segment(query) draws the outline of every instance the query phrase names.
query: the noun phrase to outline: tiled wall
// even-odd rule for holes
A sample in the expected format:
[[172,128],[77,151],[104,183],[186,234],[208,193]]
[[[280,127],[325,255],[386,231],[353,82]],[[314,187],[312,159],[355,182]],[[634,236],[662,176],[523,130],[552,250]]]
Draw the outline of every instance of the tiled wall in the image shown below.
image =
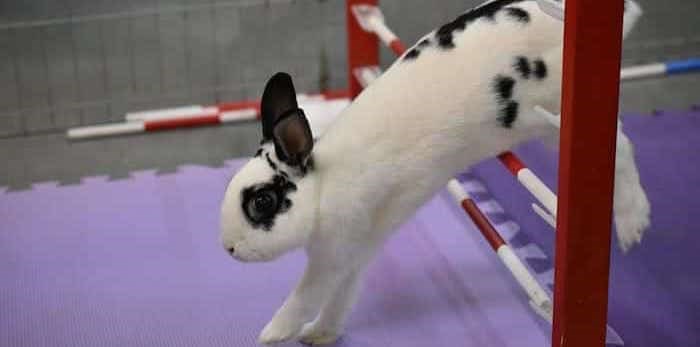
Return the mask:
[[[300,91],[317,91],[325,86],[332,89],[342,88],[347,84],[344,0],[141,0],[118,1],[108,0],[0,0],[0,136],[19,136],[63,130],[71,126],[121,120],[125,111],[177,105],[257,98],[267,77],[279,69],[294,74]],[[640,27],[625,45],[624,56],[625,64],[700,55],[700,35],[697,18],[700,13],[700,2],[696,0],[643,1],[646,15]],[[407,44],[464,10],[480,2],[472,0],[382,0],[386,19]],[[383,62],[388,65],[392,60],[391,54],[383,51]]]

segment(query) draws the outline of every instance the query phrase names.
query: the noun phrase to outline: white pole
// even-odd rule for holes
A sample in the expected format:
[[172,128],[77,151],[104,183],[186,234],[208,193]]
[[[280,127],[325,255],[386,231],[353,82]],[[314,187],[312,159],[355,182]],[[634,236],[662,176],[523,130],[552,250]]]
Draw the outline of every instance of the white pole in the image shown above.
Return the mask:
[[656,63],[652,64],[638,66],[634,66],[621,69],[621,80],[631,80],[654,76],[665,75],[666,73],[666,65],[663,63]]
[[[552,304],[548,294],[532,275],[520,258],[519,259],[508,244],[504,243],[497,248],[496,252],[502,262],[526,293],[530,299],[531,305],[536,309],[535,311],[546,319],[551,320]],[[448,181],[447,188],[448,191],[458,205],[462,205],[465,200],[471,200],[468,193],[457,180],[453,178]]]
[[188,105],[190,106],[185,106],[166,109],[150,110],[144,111],[130,112],[126,113],[125,117],[126,121],[144,121],[158,119],[164,119],[196,115],[198,113],[202,113],[204,107],[200,105]]
[[557,214],[557,197],[549,187],[548,187],[528,168],[524,168],[517,172],[517,179],[545,208],[555,218]]
[[66,136],[71,139],[83,139],[106,136],[140,133],[145,131],[145,122],[137,121],[132,122],[113,124],[98,125],[69,129]]
[[222,123],[243,121],[256,120],[258,117],[258,111],[255,109],[243,109],[241,110],[231,111],[227,111],[220,113],[219,118]]

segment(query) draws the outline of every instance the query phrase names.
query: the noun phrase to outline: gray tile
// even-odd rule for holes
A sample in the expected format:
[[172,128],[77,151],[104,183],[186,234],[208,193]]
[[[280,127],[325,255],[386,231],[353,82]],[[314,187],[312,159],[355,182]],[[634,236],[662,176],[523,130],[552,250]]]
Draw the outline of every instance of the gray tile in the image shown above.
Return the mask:
[[33,133],[52,130],[55,129],[55,124],[52,113],[47,111],[33,110],[28,110],[21,113],[22,117],[24,118],[25,124],[25,130],[29,133]]
[[70,24],[63,24],[46,27],[45,38],[46,36],[46,51],[48,58],[48,86],[51,97],[51,115],[55,129],[65,129],[71,126],[75,126],[80,113],[73,110],[70,112],[65,112],[65,107],[74,105],[78,98],[78,82],[76,78],[77,70],[77,66],[76,57],[72,48],[72,30]]
[[187,12],[185,16],[186,38],[188,52],[186,52],[187,71],[190,87],[194,90],[199,92],[192,93],[197,95],[197,101],[208,103],[213,103],[215,98],[212,93],[202,93],[201,90],[206,89],[211,89],[214,84],[215,79],[214,62],[214,33],[213,16],[211,11],[192,10]]
[[44,46],[44,33],[43,28],[25,28],[27,29],[15,30],[16,38],[14,47],[18,59],[17,63],[19,68],[19,84],[21,108],[46,108],[49,104],[49,90],[47,87],[47,76],[48,76]]
[[19,112],[9,112],[7,113],[0,113],[0,137],[14,136],[18,136],[24,134],[22,118],[21,119]]
[[0,112],[19,109],[19,84],[17,80],[18,74],[15,55],[19,54],[14,45],[15,37],[13,30],[0,30],[0,52],[6,52],[6,54],[0,54]]
[[160,68],[162,72],[162,82],[163,88],[166,92],[181,91],[186,91],[189,87],[189,79],[187,65],[187,53],[189,48],[187,44],[185,28],[185,14],[166,14],[159,16],[159,29],[161,52],[161,57]]
[[82,117],[81,109],[73,108],[61,108],[59,107],[53,111],[54,122],[57,130],[66,130],[70,128],[79,126],[83,125],[81,121]]
[[82,114],[84,125],[90,125],[108,123],[110,122],[110,118],[109,109],[107,105],[103,104],[101,105],[87,106],[82,108]]
[[215,84],[218,90],[216,96],[216,101],[235,101],[234,96],[231,89],[238,89],[241,78],[240,63],[240,57],[235,53],[240,31],[238,9],[232,8],[223,8],[216,11],[213,18],[214,24],[214,39]]
[[[73,26],[77,64],[77,70],[78,100],[82,102],[97,102],[106,100],[109,97],[107,92],[108,80],[108,72],[106,64],[106,59],[107,55],[106,48],[103,44],[105,36],[102,23],[90,22],[85,23],[80,23]],[[102,111],[97,113],[92,110],[83,109],[83,116],[87,124],[98,123],[104,120],[108,116]]]
[[130,23],[132,33],[137,33],[131,37],[131,46],[134,77],[133,84],[134,88],[132,92],[137,96],[141,97],[146,96],[155,96],[161,92],[161,77],[160,60],[161,50],[159,36],[159,20],[157,15],[148,16],[133,18]]
[[130,20],[126,19],[116,19],[102,22],[103,40],[106,59],[107,90],[112,98],[120,98],[125,99],[132,95],[134,88],[133,84],[134,70],[131,41],[132,34],[131,29]]

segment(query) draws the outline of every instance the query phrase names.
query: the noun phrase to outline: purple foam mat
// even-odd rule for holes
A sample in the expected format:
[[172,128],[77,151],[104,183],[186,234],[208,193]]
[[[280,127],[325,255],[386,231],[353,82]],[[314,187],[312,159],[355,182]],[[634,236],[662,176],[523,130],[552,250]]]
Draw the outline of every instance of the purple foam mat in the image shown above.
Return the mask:
[[[87,178],[79,185],[60,187],[50,181],[23,192],[0,192],[0,272],[3,276],[0,292],[0,346],[255,346],[257,335],[299,277],[305,260],[299,251],[267,264],[244,264],[233,261],[218,243],[219,206],[226,183],[241,161],[230,161],[225,168],[184,167],[177,173],[159,176],[153,171],[136,172],[127,180],[109,181],[104,177]],[[541,320],[530,311],[527,300],[484,241],[444,192],[425,205],[391,240],[372,265],[360,299],[348,322],[347,333],[337,346],[546,346],[549,332]],[[482,195],[484,206],[494,206]]]
[[[610,286],[609,323],[621,336],[627,346],[637,347],[646,346],[698,346],[700,339],[700,269],[695,262],[700,246],[700,235],[695,218],[700,215],[700,125],[700,112],[667,112],[657,116],[628,116],[623,118],[625,130],[635,145],[642,184],[646,188],[652,208],[651,226],[642,244],[624,256],[617,247],[617,240],[613,240]],[[545,251],[549,259],[553,258],[554,234],[551,228],[532,212],[530,205],[533,199],[506,171],[495,159],[478,164],[473,173],[481,179],[514,221],[520,225],[523,233]],[[527,165],[551,187],[556,191],[557,154],[538,142],[530,142],[514,150]],[[539,270],[551,277],[551,259],[541,265]]]

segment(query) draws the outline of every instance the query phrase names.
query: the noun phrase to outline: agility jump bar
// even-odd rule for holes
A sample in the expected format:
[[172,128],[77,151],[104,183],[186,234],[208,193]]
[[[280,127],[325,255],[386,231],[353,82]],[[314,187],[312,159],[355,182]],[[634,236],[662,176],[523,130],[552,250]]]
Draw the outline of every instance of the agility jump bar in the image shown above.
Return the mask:
[[511,151],[507,151],[498,155],[498,159],[518,181],[529,192],[535,197],[538,202],[542,204],[544,209],[535,203],[531,204],[533,211],[552,227],[556,229],[557,203],[557,196],[550,188]]
[[388,47],[398,56],[402,55],[406,50],[405,46],[402,42],[388,27],[385,23],[383,14],[377,6],[363,4],[352,6],[352,10],[357,22],[365,32],[373,33]]
[[[125,117],[127,121],[122,123],[104,124],[74,128],[67,130],[67,138],[76,140],[112,136],[144,133],[186,128],[219,125],[227,123],[235,123],[260,120],[260,101],[244,101],[242,102],[233,102],[221,103],[215,106],[204,107],[199,105],[191,105],[168,109],[144,111],[128,113]],[[314,95],[299,95],[299,101],[326,101],[348,98],[348,91],[333,91]]]
[[[367,32],[374,34],[399,57],[406,51],[406,47],[393,31],[386,25],[383,14],[377,6],[367,5],[357,5],[353,7],[353,12],[361,28]],[[688,58],[690,59],[675,60],[650,64],[626,67],[621,69],[621,80],[626,81],[638,79],[682,74],[696,72],[700,72],[700,58]],[[560,11],[560,5],[557,5],[557,10]]]
[[671,75],[675,75],[696,72],[700,72],[700,58],[689,58],[691,59],[680,60],[676,60],[665,62],[628,67],[621,70],[621,79],[626,81],[631,80]]
[[150,116],[151,120],[133,120],[129,122],[89,126],[69,129],[66,136],[71,139],[85,139],[99,137],[131,134],[169,130],[173,129],[216,125],[224,123],[250,121],[258,119],[259,115],[259,107],[252,104],[240,103],[234,103],[232,104],[223,104],[216,106],[203,108],[198,112],[193,108],[189,109],[190,113],[184,112],[174,114],[170,114],[163,112],[148,114],[144,112],[139,116]]
[[504,265],[509,271],[529,297],[531,305],[539,315],[551,323],[552,317],[552,302],[549,296],[545,290],[532,275],[522,261],[505,241],[487,218],[479,209],[477,205],[462,186],[456,179],[451,179],[448,183],[447,190],[456,202],[472,220],[491,247],[496,253]]

